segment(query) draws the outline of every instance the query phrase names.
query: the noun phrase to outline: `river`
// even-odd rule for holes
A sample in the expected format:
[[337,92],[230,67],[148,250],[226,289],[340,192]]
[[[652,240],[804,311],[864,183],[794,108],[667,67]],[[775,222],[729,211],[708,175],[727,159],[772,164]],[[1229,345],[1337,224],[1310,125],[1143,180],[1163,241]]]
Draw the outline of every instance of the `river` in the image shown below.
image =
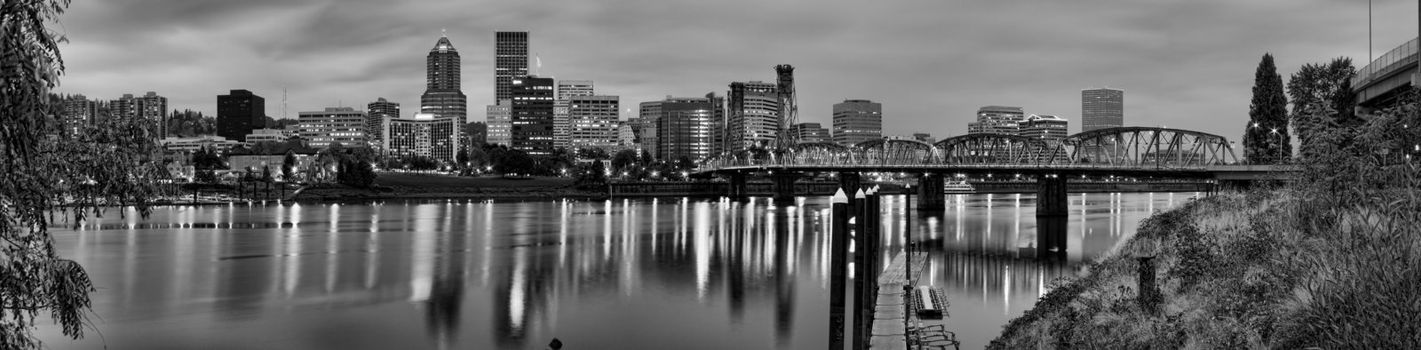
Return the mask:
[[[257,204],[159,207],[146,219],[112,210],[77,229],[53,229],[60,254],[84,264],[96,285],[91,327],[80,341],[65,339],[44,319],[39,334],[49,348],[172,349],[395,349],[544,349],[556,337],[569,349],[823,349],[827,346],[828,311],[827,198],[814,197],[788,207],[773,207],[765,197],[742,203],[713,199],[617,199],[606,201],[423,201],[352,204]],[[1055,278],[1071,274],[1133,233],[1139,221],[1154,211],[1182,203],[1196,193],[1071,194],[1071,216],[1064,223],[1042,224],[1067,244],[1065,254],[1040,259],[1033,195],[997,194],[949,195],[943,212],[903,214],[903,196],[885,196],[885,255],[902,251],[908,225],[919,248],[931,252],[927,282],[943,289],[950,303],[948,328],[958,333],[967,349],[982,348],[1012,318],[1029,309]]]

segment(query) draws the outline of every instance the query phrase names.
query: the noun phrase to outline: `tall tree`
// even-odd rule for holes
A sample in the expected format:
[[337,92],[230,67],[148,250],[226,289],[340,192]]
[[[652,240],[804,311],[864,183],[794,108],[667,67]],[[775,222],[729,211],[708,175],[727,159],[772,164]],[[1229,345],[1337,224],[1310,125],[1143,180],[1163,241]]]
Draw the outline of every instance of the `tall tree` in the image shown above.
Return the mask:
[[64,66],[58,44],[64,40],[48,29],[68,7],[69,0],[41,0],[33,1],[7,1],[0,5],[0,82],[0,204],[0,282],[0,349],[36,349],[42,346],[32,332],[41,312],[54,320],[66,336],[77,338],[83,335],[85,312],[90,306],[89,293],[95,289],[81,265],[58,255],[48,228],[62,222],[75,225],[103,209],[99,204],[136,207],[141,216],[147,214],[149,199],[156,195],[156,181],[163,172],[160,149],[146,133],[145,123],[129,119],[105,118],[77,133],[64,133],[55,117],[60,108],[45,97],[57,85]]
[[1282,79],[1278,73],[1272,55],[1265,52],[1258,66],[1255,75],[1255,83],[1252,89],[1252,99],[1249,111],[1250,120],[1245,129],[1244,144],[1246,160],[1250,163],[1257,164],[1279,163],[1287,160],[1291,154],[1291,144],[1288,132],[1287,100],[1284,95]]
[[1306,158],[1316,155],[1321,151],[1317,147],[1330,147],[1318,141],[1319,134],[1330,132],[1338,128],[1359,126],[1362,120],[1355,115],[1355,94],[1351,87],[1351,80],[1357,74],[1349,58],[1339,57],[1326,64],[1305,64],[1291,77],[1287,87],[1293,104],[1291,119],[1297,130],[1300,141],[1300,156]]

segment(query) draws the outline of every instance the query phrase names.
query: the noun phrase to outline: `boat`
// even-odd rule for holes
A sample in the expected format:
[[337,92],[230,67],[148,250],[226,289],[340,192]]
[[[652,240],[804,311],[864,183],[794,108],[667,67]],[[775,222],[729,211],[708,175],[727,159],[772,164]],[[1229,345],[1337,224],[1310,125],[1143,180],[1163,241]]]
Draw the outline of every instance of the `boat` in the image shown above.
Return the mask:
[[949,181],[944,184],[944,194],[968,194],[975,193],[975,188],[971,184],[964,180],[960,181]]

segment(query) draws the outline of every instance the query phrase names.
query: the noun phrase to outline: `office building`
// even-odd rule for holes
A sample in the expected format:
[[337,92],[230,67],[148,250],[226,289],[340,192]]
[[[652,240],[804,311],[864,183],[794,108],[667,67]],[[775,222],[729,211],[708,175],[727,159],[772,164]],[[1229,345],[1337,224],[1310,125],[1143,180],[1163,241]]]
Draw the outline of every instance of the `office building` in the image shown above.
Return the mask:
[[[661,116],[661,108],[663,101],[648,101],[639,104],[639,112],[638,117],[632,125],[637,134],[637,142],[641,144],[643,149],[648,152],[654,157],[658,154],[657,149],[658,142],[657,137],[657,121]],[[667,96],[666,99],[671,99],[671,96]]]
[[512,78],[511,85],[511,119],[510,140],[511,148],[536,156],[551,155],[554,149],[553,131],[554,79],[532,76]]
[[753,81],[749,82],[732,82],[728,93],[729,115],[726,124],[726,137],[729,151],[737,151],[757,147],[773,147],[778,136],[779,120],[779,99],[776,84]]
[[494,145],[511,146],[511,132],[512,126],[511,117],[512,113],[511,100],[503,100],[494,105],[488,105],[486,108],[487,138],[487,144]]
[[529,75],[528,64],[528,32],[501,32],[495,32],[495,101],[511,100],[512,79]]
[[830,133],[827,128],[822,127],[820,123],[813,123],[807,122],[793,125],[791,129],[792,136],[796,143],[818,143],[831,141]]
[[869,100],[852,99],[833,105],[832,119],[833,131],[832,138],[835,143],[845,146],[852,146],[862,142],[882,139],[882,119],[881,104]]
[[1068,135],[1068,120],[1054,115],[1034,115],[1027,116],[1020,126],[1019,136],[1027,137],[1046,141],[1050,144],[1060,144]]
[[669,97],[659,104],[660,115],[655,122],[656,141],[655,158],[665,161],[674,161],[685,158],[698,162],[710,157],[712,149],[712,132],[714,111],[713,98],[709,96],[701,98],[685,98]]
[[980,108],[977,112],[975,121],[969,123],[967,129],[967,134],[980,134],[984,133],[993,134],[1018,135],[1020,124],[1025,120],[1025,113],[1021,107],[1007,106],[985,106]]
[[417,113],[411,118],[390,118],[386,120],[387,125],[381,138],[384,142],[383,147],[387,156],[396,158],[417,157],[425,157],[434,159],[445,164],[453,164],[458,150],[458,126],[455,119],[449,118],[442,118],[430,113]]
[[131,94],[124,94],[119,100],[114,100],[109,103],[111,116],[124,119],[139,120],[145,124],[151,138],[156,140],[164,138],[168,134],[167,127],[167,99],[149,90],[144,96],[136,97]]
[[466,140],[460,144],[473,148],[478,148],[487,143],[488,130],[488,126],[486,122],[475,122],[464,125],[464,130],[461,134]]
[[225,138],[241,142],[246,142],[246,135],[251,134],[254,129],[264,128],[266,121],[264,98],[244,89],[231,89],[228,95],[217,95],[217,103],[216,134]]
[[936,138],[929,133],[912,133],[912,139],[922,142],[932,144],[936,142]]
[[366,113],[350,107],[327,107],[322,111],[300,112],[298,117],[300,136],[307,142],[310,147],[319,148],[329,147],[333,143],[339,143],[344,147],[362,147],[367,145],[365,130]]
[[1082,90],[1082,112],[1081,116],[1082,132],[1100,129],[1118,127],[1123,126],[1123,90],[1105,88]]
[[379,145],[383,144],[384,124],[385,120],[399,118],[400,116],[400,103],[388,102],[385,98],[381,97],[374,102],[367,104],[367,111],[365,128],[365,132],[369,139],[369,142],[373,145]]
[[254,129],[251,133],[244,135],[243,140],[249,144],[254,144],[264,142],[282,143],[286,141],[293,135],[287,129],[277,129],[263,128],[261,129]]
[[571,142],[571,122],[569,116],[569,98],[577,96],[590,96],[594,95],[593,81],[588,80],[557,80],[556,97],[554,103],[554,147],[567,149],[572,147]]
[[570,129],[570,149],[593,148],[599,148],[610,151],[618,145],[619,107],[619,96],[602,96],[594,95],[592,96],[572,96],[567,100],[569,109]]

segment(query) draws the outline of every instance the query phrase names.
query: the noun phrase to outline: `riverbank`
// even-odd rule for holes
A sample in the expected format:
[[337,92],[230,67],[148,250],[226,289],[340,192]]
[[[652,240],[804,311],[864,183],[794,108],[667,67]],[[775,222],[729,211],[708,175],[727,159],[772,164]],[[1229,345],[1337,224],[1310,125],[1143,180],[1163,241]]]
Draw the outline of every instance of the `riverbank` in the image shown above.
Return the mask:
[[[1412,191],[1400,190],[1401,198],[1337,199],[1336,192],[1287,189],[1219,194],[1196,200],[1176,209],[1157,214],[1142,222],[1137,234],[1075,278],[1055,283],[1031,310],[1010,322],[989,349],[1045,348],[1416,348],[1421,345],[1421,268],[1418,220],[1420,210],[1413,186]],[[1141,276],[1153,271],[1157,292],[1140,293]],[[1151,263],[1142,263],[1140,257],[1152,257]]]
[[443,175],[407,173],[380,173],[371,188],[356,188],[339,185],[324,185],[305,188],[290,199],[299,202],[346,201],[404,199],[549,199],[558,198],[585,199],[606,198],[605,191],[586,191],[575,188],[572,178],[536,177],[525,179],[508,179],[500,177],[466,177]]

